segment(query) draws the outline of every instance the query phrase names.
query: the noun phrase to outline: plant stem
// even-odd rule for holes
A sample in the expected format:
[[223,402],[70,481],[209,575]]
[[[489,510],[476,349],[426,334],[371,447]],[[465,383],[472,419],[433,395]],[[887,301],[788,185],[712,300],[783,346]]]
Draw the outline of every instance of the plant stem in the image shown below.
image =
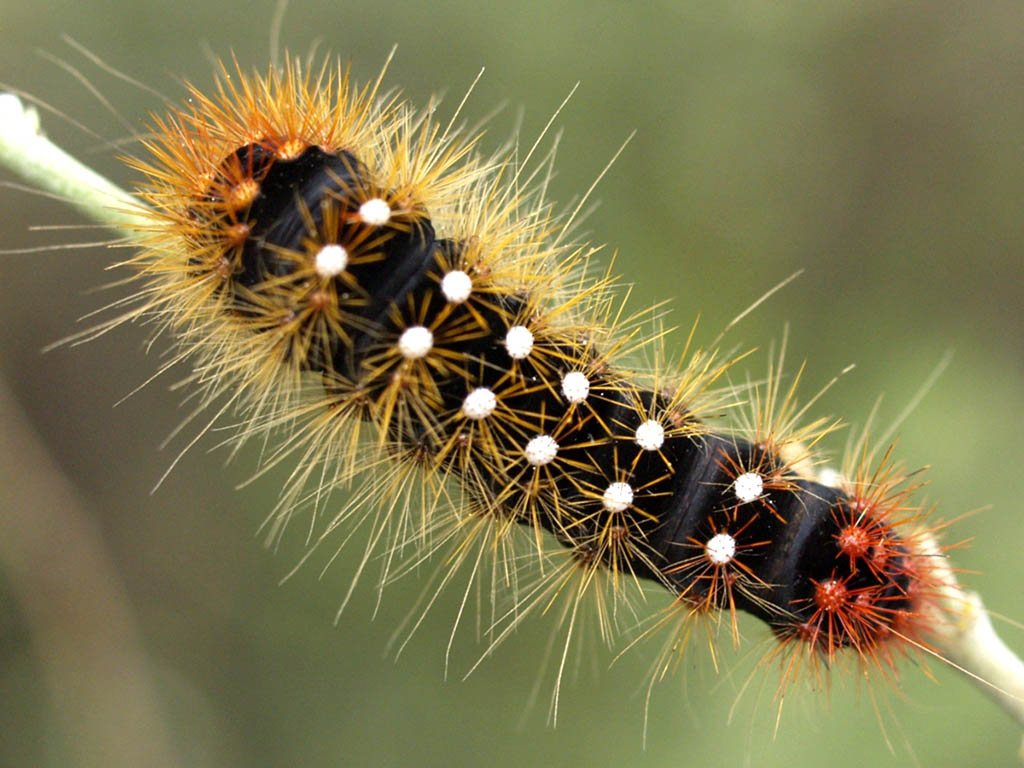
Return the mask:
[[5,165],[32,186],[60,198],[89,218],[129,235],[136,234],[139,227],[147,222],[141,214],[145,207],[140,201],[77,160],[47,139],[41,132],[38,113],[33,107],[26,107],[18,97],[12,94],[0,93],[0,165]]

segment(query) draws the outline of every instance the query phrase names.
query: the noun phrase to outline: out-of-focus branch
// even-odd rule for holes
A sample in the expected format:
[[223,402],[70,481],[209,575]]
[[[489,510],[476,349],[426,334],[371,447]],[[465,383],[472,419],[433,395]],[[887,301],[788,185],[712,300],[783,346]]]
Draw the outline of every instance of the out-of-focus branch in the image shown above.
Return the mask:
[[129,602],[94,522],[81,507],[76,492],[43,447],[0,378],[0,566],[27,625],[34,652],[43,671],[56,719],[63,732],[73,764],[85,768],[177,767],[152,682],[151,671],[137,631]]

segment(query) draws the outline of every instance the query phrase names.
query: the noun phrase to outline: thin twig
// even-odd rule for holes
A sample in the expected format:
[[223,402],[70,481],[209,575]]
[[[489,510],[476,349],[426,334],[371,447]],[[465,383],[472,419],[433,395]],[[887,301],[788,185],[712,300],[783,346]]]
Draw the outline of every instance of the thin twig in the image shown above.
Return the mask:
[[34,108],[25,106],[16,95],[0,92],[0,165],[5,165],[30,185],[58,197],[88,217],[128,234],[145,221],[141,214],[144,207],[140,201],[68,154],[45,137],[41,131],[38,113]]

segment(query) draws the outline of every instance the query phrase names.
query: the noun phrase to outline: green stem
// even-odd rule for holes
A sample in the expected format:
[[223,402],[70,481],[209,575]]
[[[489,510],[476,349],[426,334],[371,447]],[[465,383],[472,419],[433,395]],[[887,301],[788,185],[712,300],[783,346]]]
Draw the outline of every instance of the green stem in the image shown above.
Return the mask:
[[0,97],[0,165],[6,166],[32,186],[60,198],[89,218],[112,227],[127,235],[137,235],[139,228],[145,225],[147,220],[141,213],[143,206],[139,200],[83,164],[47,139],[40,130],[38,111],[31,107],[26,107],[18,97],[4,92]]

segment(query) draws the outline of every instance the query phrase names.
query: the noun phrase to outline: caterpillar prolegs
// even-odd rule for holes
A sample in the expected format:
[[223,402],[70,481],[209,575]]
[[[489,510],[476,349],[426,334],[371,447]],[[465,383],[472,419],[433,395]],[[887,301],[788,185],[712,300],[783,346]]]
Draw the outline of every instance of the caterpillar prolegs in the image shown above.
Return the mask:
[[[584,581],[601,568],[615,578],[660,581],[685,611],[744,610],[760,618],[782,639],[802,644],[829,660],[844,647],[871,661],[891,665],[893,648],[918,641],[920,620],[940,586],[903,514],[908,509],[902,475],[887,464],[834,489],[800,473],[826,424],[797,428],[791,398],[779,396],[777,381],[747,435],[714,431],[714,384],[730,364],[698,352],[684,370],[639,374],[622,361],[633,342],[607,279],[590,280],[584,270],[591,251],[567,244],[566,231],[507,156],[483,161],[472,153],[473,139],[377,94],[376,87],[357,91],[342,72],[326,67],[309,75],[294,63],[261,77],[224,73],[213,97],[193,90],[190,106],[158,121],[150,147],[154,160],[137,164],[150,181],[144,195],[152,207],[152,245],[130,261],[146,282],[137,316],[153,316],[182,339],[183,354],[198,358],[194,376],[209,403],[223,394],[242,405],[251,424],[290,425],[284,453],[303,445],[298,478],[305,480],[315,466],[327,485],[350,479],[357,432],[369,431],[370,464],[382,460],[419,470],[433,487],[443,478],[459,486],[462,499],[442,532],[426,513],[412,539],[453,538],[484,517],[499,554],[518,525],[531,531],[537,558],[549,557],[549,533],[569,554]],[[315,430],[295,420],[298,412],[317,423]],[[345,451],[340,467],[323,465]],[[293,511],[285,504],[278,525]],[[410,534],[408,520],[395,529]]]

